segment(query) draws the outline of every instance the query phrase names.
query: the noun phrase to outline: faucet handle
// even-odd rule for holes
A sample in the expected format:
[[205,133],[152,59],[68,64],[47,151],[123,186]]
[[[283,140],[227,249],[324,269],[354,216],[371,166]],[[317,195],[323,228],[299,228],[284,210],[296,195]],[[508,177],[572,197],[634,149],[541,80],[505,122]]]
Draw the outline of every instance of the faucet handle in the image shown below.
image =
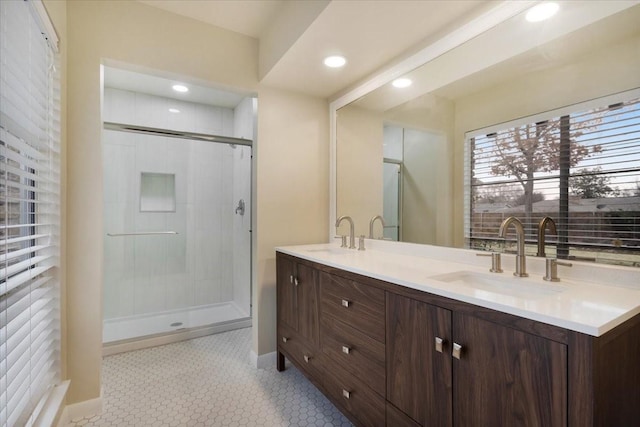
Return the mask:
[[501,267],[501,254],[496,252],[492,252],[490,253],[477,253],[476,256],[480,256],[489,257],[489,255],[492,259],[492,265],[489,271],[495,273],[502,273],[503,271]]
[[558,278],[557,269],[558,265],[570,267],[572,266],[572,263],[558,261],[557,259],[553,258],[546,258],[546,272],[543,278],[546,281],[557,282],[561,280]]
[[345,235],[339,235],[334,237],[339,238],[341,238],[341,247],[343,248],[348,246],[347,243],[347,236]]
[[365,235],[361,235],[360,234],[359,239],[358,251],[365,251]]

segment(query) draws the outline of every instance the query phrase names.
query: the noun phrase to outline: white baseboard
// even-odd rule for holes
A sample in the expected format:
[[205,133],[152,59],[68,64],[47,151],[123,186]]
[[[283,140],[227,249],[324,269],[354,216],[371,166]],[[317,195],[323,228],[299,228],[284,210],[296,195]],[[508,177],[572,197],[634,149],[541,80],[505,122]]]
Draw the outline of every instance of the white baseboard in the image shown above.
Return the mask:
[[103,403],[102,392],[100,397],[68,405],[64,409],[57,422],[57,427],[65,427],[74,419],[90,417],[102,413],[103,407]]
[[248,327],[252,327],[252,322],[251,318],[246,318],[227,322],[222,322],[208,326],[195,328],[163,334],[160,334],[140,339],[134,339],[119,341],[103,345],[103,356],[107,356],[120,353],[174,343],[186,340]]
[[276,365],[277,352],[273,352],[264,354],[259,356],[252,350],[250,354],[251,362],[252,366],[254,366],[259,369],[263,369],[272,367]]

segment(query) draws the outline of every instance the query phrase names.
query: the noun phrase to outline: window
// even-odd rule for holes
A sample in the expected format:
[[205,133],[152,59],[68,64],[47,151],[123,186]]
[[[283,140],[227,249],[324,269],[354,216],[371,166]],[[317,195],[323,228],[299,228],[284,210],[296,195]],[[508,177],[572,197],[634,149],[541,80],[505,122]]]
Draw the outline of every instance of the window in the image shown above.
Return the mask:
[[465,222],[467,245],[472,248],[492,250],[504,241],[497,238],[499,226],[506,217],[515,216],[523,222],[526,232],[527,252],[535,255],[538,224],[546,216],[552,217],[557,227],[556,235],[548,233],[546,252],[548,256],[625,265],[640,266],[640,90],[628,92],[474,132],[467,134],[466,193],[466,215]]
[[59,143],[59,91],[56,67],[55,34],[47,29],[51,27],[40,1],[0,1],[0,426],[29,426],[48,394],[59,381],[59,226],[60,222],[59,201],[60,162]]

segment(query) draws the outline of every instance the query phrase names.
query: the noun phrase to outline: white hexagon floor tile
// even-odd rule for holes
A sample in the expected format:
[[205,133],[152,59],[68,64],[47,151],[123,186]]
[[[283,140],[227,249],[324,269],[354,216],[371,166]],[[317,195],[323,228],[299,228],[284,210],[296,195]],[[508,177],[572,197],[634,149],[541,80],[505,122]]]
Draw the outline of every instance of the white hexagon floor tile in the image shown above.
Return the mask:
[[73,420],[67,427],[117,426],[122,427],[206,426],[323,427],[346,427],[352,425],[297,369],[288,363],[285,372],[277,372],[274,366],[267,369],[256,369],[250,362],[251,329],[247,328],[168,345],[105,357],[103,361],[103,413]]

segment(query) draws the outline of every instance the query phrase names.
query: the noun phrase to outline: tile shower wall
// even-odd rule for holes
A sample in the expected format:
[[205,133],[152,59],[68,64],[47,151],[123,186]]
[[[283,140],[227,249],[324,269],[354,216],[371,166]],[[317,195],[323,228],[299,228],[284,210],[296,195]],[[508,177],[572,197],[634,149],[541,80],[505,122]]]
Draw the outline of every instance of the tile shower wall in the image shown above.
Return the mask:
[[[234,213],[236,199],[244,197],[250,208],[250,189],[242,185],[241,171],[246,167],[239,155],[240,151],[228,145],[105,130],[103,136],[105,233],[122,233],[152,231],[177,231],[177,235],[121,237],[105,237],[105,250],[104,319],[110,319],[236,300],[248,308],[249,280],[240,274],[235,279],[236,258],[249,258],[249,246],[243,248],[234,242],[234,232],[242,223]],[[233,136],[235,125],[239,120],[230,109],[181,102],[120,90],[105,88],[104,116],[106,121],[211,134]],[[175,212],[140,212],[140,177],[142,172],[175,174]],[[180,109],[180,115],[167,112],[170,107]]]

